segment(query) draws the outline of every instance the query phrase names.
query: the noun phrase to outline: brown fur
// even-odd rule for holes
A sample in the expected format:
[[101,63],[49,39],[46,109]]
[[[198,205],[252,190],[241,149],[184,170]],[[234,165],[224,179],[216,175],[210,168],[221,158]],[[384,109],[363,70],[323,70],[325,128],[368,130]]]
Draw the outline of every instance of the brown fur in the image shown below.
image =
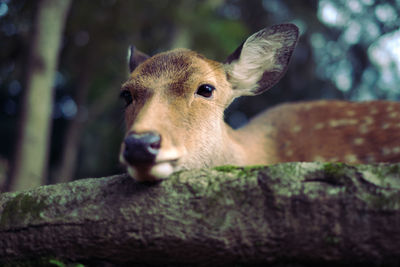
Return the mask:
[[[159,133],[161,137],[161,147],[155,163],[167,161],[174,170],[197,168],[228,164],[240,165],[268,164],[292,161],[340,161],[349,163],[400,162],[400,103],[385,101],[377,101],[358,103],[339,101],[320,101],[281,105],[263,113],[254,119],[246,126],[237,130],[231,129],[223,120],[223,112],[236,96],[254,94],[267,90],[286,69],[297,34],[292,25],[284,25],[273,31],[272,41],[265,34],[266,30],[249,38],[243,47],[253,49],[243,54],[251,55],[240,61],[241,47],[237,50],[226,64],[215,62],[189,50],[179,49],[156,55],[140,63],[132,61],[131,65],[137,65],[127,82],[122,86],[122,90],[129,90],[133,97],[133,103],[127,107],[125,113],[127,132],[145,133],[150,131]],[[262,64],[262,60],[250,61],[256,57],[257,38],[263,38],[261,44],[278,42],[282,37],[283,48],[276,43],[261,53],[268,56],[270,65],[253,68],[258,64]],[[134,166],[138,179],[144,180],[159,179],[149,174],[151,166]],[[195,94],[201,84],[209,84],[214,86],[215,90],[211,98],[205,98]],[[281,72],[275,74],[277,67],[272,64],[275,60],[284,57],[278,53],[284,53],[285,60],[277,60]],[[241,88],[240,85],[248,84],[250,80],[257,84],[251,88]],[[254,77],[248,77],[239,70],[251,66],[245,73],[253,73]],[[270,82],[256,79],[272,79]],[[278,30],[286,31],[280,36]]]
[[248,127],[262,132],[271,131],[267,138],[273,143],[274,157],[269,157],[269,163],[297,161],[337,161],[351,163],[400,162],[400,103],[387,101],[354,102],[342,101],[313,101],[281,105],[266,112],[255,118]]
[[[141,65],[132,73],[130,79],[123,85],[122,90],[129,90],[135,99],[133,105],[129,105],[126,110],[126,124],[130,132],[138,132],[157,131],[162,137],[162,149],[166,150],[175,149],[182,155],[188,155],[179,160],[180,167],[189,168],[211,166],[216,163],[225,164],[227,155],[223,153],[215,153],[220,145],[228,134],[223,118],[223,111],[233,98],[221,64],[204,58],[196,53],[188,50],[179,49],[174,51],[156,55]],[[213,99],[206,99],[195,95],[196,90],[202,84],[213,84],[216,88]],[[202,151],[214,151],[214,155],[210,155]]]

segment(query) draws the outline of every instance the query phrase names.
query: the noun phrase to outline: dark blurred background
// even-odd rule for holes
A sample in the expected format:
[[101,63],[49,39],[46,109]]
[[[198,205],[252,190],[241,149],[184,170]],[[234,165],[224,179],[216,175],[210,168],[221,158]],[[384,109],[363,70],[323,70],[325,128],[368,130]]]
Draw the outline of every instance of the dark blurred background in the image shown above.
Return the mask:
[[[226,113],[226,121],[235,128],[241,126],[252,116],[264,109],[283,102],[325,98],[360,100],[383,99],[400,100],[400,19],[400,1],[366,0],[225,0],[157,0],[139,1],[105,0],[93,1],[71,1],[61,41],[61,48],[53,85],[54,100],[52,110],[51,138],[49,138],[48,161],[44,183],[51,183],[86,177],[99,177],[123,172],[118,162],[118,153],[124,130],[123,117],[123,105],[118,98],[120,85],[127,77],[127,48],[131,44],[150,55],[177,47],[186,47],[199,52],[212,59],[221,61],[252,33],[272,24],[291,22],[300,27],[301,37],[286,75],[274,88],[260,96],[242,98],[234,102]],[[21,112],[23,108],[23,97],[27,84],[29,53],[34,34],[33,25],[42,1],[18,0],[0,0],[0,184],[7,185],[10,171],[16,158],[15,152],[21,127]],[[37,95],[37,105],[41,105],[41,97]]]

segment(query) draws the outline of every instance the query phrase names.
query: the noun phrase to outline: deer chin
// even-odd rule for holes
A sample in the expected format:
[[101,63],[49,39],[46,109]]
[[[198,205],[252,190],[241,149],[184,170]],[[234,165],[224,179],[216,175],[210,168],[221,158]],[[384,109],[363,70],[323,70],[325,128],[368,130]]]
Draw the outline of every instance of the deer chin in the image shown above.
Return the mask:
[[132,165],[126,162],[122,156],[120,156],[120,162],[127,166],[127,171],[130,177],[138,181],[148,181],[150,182],[163,180],[167,178],[174,172],[178,169],[176,165],[179,158],[177,153],[173,151],[167,151],[159,155],[154,163],[138,164]]
[[154,165],[140,166],[134,166],[128,165],[127,168],[128,174],[134,179],[138,181],[158,181],[163,180],[167,178],[174,172],[174,168],[172,163],[170,162],[162,162],[160,163],[155,163]]

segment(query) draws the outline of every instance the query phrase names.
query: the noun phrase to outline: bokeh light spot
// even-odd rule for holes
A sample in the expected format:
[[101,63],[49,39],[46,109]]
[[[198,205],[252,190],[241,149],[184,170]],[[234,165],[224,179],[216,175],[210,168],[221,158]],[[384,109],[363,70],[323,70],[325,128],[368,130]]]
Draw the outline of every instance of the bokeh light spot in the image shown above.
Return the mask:
[[8,12],[8,5],[4,2],[0,2],[0,17],[1,17],[5,16]]

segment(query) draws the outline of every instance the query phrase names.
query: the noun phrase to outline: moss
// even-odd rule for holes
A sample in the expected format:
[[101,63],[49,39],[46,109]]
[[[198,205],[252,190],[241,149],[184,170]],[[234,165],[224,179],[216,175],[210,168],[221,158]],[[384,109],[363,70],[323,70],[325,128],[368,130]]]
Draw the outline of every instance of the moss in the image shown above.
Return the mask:
[[19,194],[7,203],[6,203],[3,211],[1,214],[0,222],[0,226],[8,226],[17,225],[23,223],[25,219],[31,218],[35,219],[40,217],[40,213],[48,206],[43,200],[39,200],[36,198],[24,193]]
[[53,257],[41,257],[39,258],[22,260],[18,260],[5,262],[0,261],[1,266],[8,267],[58,267],[84,267],[84,265],[80,263],[73,262],[65,260],[61,260]]
[[400,176],[400,164],[396,164],[390,165],[382,164],[384,165],[379,165],[373,168],[371,168],[371,171],[383,182],[389,176]]
[[[210,171],[192,171],[188,173],[183,173],[172,182],[175,191],[177,189],[184,193],[188,192],[190,197],[188,202],[189,210],[193,211],[192,216],[197,218],[198,222],[206,225],[210,223],[210,227],[220,226],[221,227],[228,227],[231,217],[236,217],[231,214],[225,216],[214,216],[216,215],[231,209],[227,208],[221,210],[221,207],[231,207],[241,205],[248,205],[252,206],[252,199],[244,190],[247,184],[253,177],[254,183],[257,183],[257,175],[256,173],[262,166],[253,166],[243,167],[228,165],[211,168],[217,172],[210,175]],[[196,179],[196,182],[187,183],[187,179]],[[185,177],[188,175],[190,178]]]
[[359,165],[357,168],[359,172],[363,175],[363,178],[369,182],[374,184],[380,187],[384,187],[387,189],[391,188],[396,190],[400,190],[400,164],[398,163],[396,164],[378,163],[371,165]]
[[389,165],[388,172],[390,174],[395,174],[400,175],[400,164],[394,164],[390,166]]
[[239,167],[232,165],[226,165],[222,166],[218,166],[213,168],[213,169],[218,171],[221,172],[230,172],[234,170],[236,170],[241,167]]
[[253,165],[241,167],[242,166],[227,165],[222,166],[214,167],[213,169],[220,172],[231,173],[232,173],[238,178],[244,178],[248,176],[253,175],[255,171],[256,172],[266,168],[269,168],[265,165]]
[[298,172],[297,164],[288,162],[290,163],[281,163],[268,166],[267,171],[270,177],[273,177],[278,178],[283,176],[288,177],[294,176],[298,176],[297,170]]
[[323,170],[327,175],[335,177],[343,175],[345,173],[345,169],[346,165],[342,163],[329,163],[329,162],[323,164]]
[[322,169],[323,173],[324,181],[327,182],[331,183],[332,185],[336,185],[340,186],[349,185],[350,180],[347,178],[353,173],[352,168],[343,163],[323,163]]
[[267,166],[263,165],[249,165],[251,166],[246,166],[242,168],[242,171],[248,174],[250,174],[256,171],[258,171],[268,168]]
[[65,267],[84,267],[84,265],[80,263],[70,263],[62,261],[58,259],[54,259],[50,258],[52,259],[48,259],[48,263],[52,265],[52,266]]
[[265,165],[251,165],[243,167],[243,170],[248,171],[261,170],[267,168],[267,166]]

